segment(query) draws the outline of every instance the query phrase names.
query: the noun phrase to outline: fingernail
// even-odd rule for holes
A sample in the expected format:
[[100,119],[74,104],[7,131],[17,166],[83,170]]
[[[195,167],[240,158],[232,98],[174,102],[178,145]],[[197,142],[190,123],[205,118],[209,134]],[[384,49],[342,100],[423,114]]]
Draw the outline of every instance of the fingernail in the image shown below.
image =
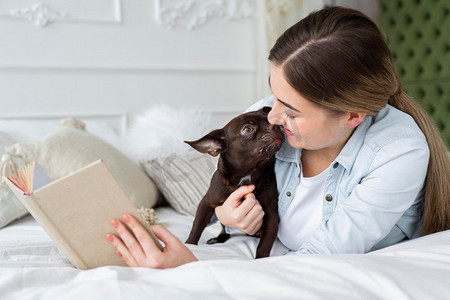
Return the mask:
[[130,216],[128,214],[124,214],[123,217],[124,221],[128,223],[130,220]]
[[106,237],[111,243],[114,239],[114,236],[111,234],[107,234]]
[[115,219],[111,221],[111,225],[115,228],[118,228],[119,224],[119,222]]

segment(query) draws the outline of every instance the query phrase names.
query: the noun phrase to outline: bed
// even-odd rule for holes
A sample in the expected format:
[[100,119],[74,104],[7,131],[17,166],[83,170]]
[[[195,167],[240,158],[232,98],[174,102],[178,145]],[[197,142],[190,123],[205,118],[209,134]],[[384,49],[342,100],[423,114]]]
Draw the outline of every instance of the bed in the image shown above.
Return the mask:
[[[114,266],[108,266],[82,271],[73,267],[32,216],[26,214],[0,229],[0,294],[2,299],[171,299],[281,299],[285,298],[320,299],[443,299],[450,295],[448,276],[450,272],[450,231],[441,232],[409,241],[367,254],[326,255],[310,256],[283,256],[283,246],[276,242],[271,257],[257,260],[253,259],[259,239],[236,233],[223,245],[207,245],[206,240],[218,234],[220,230],[219,224],[210,225],[203,234],[198,246],[189,246],[200,260],[174,269],[160,270]],[[186,240],[193,218],[192,214],[195,208],[189,201],[182,199],[176,202],[154,205],[158,221],[166,226],[182,240]],[[205,189],[213,162],[205,159],[184,159],[183,163],[188,162],[192,172],[204,168],[204,179],[174,180],[174,185],[165,186],[166,190],[183,189]],[[116,135],[113,126],[104,121],[85,120],[88,129],[105,143],[120,148],[122,136]],[[34,135],[52,135],[51,130],[55,125],[52,121],[31,121],[26,125],[34,128]],[[181,166],[176,162],[193,154],[179,150],[177,157],[171,159],[171,169]],[[183,117],[194,119],[192,115],[172,109],[171,115],[181,113],[174,117],[182,122]],[[165,165],[154,156],[161,156],[162,152],[152,151],[154,157],[147,157],[145,161]],[[18,136],[22,141],[31,140],[21,131],[23,136]],[[190,175],[187,167],[179,171],[185,175]],[[4,131],[12,120],[2,122]],[[26,121],[19,121],[11,128],[17,128]],[[151,113],[170,108],[156,107]],[[183,194],[187,198],[199,196],[195,194]],[[161,176],[161,172],[152,173],[147,170],[152,176]],[[122,147],[121,152],[133,158]],[[203,180],[203,188],[196,185]],[[14,135],[14,131],[10,129],[9,134]],[[144,170],[150,166],[143,164]],[[147,126],[156,126],[150,122]],[[170,200],[171,194],[165,194]],[[175,198],[183,195],[175,194]]]
[[[118,0],[86,1],[59,1],[5,0],[0,2],[0,31],[4,40],[0,49],[0,152],[3,175],[9,167],[37,157],[52,177],[60,177],[97,158],[120,159],[135,176],[140,176],[146,189],[134,200],[137,207],[153,208],[159,221],[183,241],[188,235],[196,206],[207,186],[216,162],[212,157],[195,155],[181,142],[185,139],[196,139],[266,95],[267,88],[260,89],[267,81],[265,61],[268,51],[265,33],[260,32],[269,8],[272,16],[285,15],[293,2],[315,6],[334,1],[281,1],[275,7],[276,1],[122,1]],[[302,256],[283,256],[283,248],[277,241],[271,257],[253,260],[258,238],[236,234],[223,245],[207,245],[206,240],[217,235],[221,227],[217,224],[207,227],[198,246],[189,246],[200,261],[172,269],[162,270],[108,266],[84,271],[74,268],[41,227],[4,187],[0,186],[0,299],[303,299],[448,299],[450,294],[450,231],[436,233],[366,254]],[[411,8],[391,1],[383,1],[385,14],[390,6]],[[54,135],[60,121],[69,133]],[[430,87],[430,96],[445,106],[444,96],[437,98]],[[71,139],[73,133],[85,142],[75,145]],[[145,189],[127,184],[130,193]],[[434,109],[438,115],[449,110]],[[382,22],[396,24],[383,17]],[[193,21],[197,26],[187,29]]]
[[[58,250],[42,229],[31,217],[27,216],[0,231],[0,294],[3,299],[279,299],[295,298],[302,299],[445,299],[450,293],[448,278],[450,270],[450,231],[438,233],[364,255],[304,256],[278,256],[256,260],[251,259],[257,242],[255,238],[240,236],[233,237],[226,244],[218,246],[204,245],[205,238],[212,237],[219,231],[216,226],[208,228],[204,234],[199,246],[191,248],[200,260],[174,269],[160,270],[109,266],[85,271],[76,270]],[[186,238],[192,218],[176,213],[171,207],[157,208],[159,219],[181,239]]]

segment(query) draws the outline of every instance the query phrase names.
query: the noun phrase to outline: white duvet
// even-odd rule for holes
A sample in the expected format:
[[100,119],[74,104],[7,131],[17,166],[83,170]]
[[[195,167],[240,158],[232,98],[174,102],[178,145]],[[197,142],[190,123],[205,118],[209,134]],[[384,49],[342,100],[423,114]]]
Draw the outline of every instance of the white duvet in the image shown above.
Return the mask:
[[[209,227],[204,233],[199,246],[190,247],[201,261],[188,264],[174,269],[158,270],[144,268],[106,267],[85,271],[76,270],[58,250],[38,224],[29,216],[5,228],[0,230],[0,299],[213,299],[401,299],[450,299],[450,231],[441,232],[364,255],[288,256],[279,256],[256,260],[252,259],[258,241],[254,238],[245,236],[235,236],[223,245],[205,245],[205,240],[216,235],[220,228],[216,226]],[[159,208],[157,212],[160,220],[184,241],[190,229],[192,218],[178,214],[170,208]]]

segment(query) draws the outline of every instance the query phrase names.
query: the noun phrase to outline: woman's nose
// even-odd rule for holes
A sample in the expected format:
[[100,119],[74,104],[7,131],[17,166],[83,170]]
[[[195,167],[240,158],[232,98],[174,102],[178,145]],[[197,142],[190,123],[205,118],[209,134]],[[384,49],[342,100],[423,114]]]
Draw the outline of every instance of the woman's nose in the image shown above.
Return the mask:
[[274,104],[271,111],[269,113],[267,117],[270,124],[277,125],[283,125],[284,123],[283,116],[283,112],[278,107],[278,105]]

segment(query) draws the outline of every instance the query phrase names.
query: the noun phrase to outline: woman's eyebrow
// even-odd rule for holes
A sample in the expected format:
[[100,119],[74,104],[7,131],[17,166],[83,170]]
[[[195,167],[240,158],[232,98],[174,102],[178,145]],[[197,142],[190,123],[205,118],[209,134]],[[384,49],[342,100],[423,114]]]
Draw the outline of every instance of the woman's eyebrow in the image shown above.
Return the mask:
[[277,100],[283,104],[283,105],[292,110],[300,113],[300,111],[291,105],[279,99]]
[[[291,105],[279,99],[276,99],[280,102],[285,106],[290,109],[292,110],[300,113],[300,111],[299,110],[295,108]],[[270,74],[268,78],[269,87],[271,87],[270,78]]]

